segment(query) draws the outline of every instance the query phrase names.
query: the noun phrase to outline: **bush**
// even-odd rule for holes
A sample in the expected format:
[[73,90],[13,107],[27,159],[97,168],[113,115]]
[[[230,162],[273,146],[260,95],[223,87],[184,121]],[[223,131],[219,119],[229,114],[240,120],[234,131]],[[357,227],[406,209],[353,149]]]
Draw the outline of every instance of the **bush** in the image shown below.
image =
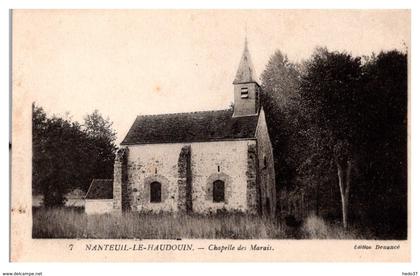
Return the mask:
[[303,238],[310,239],[374,239],[375,237],[369,229],[363,228],[363,232],[360,230],[362,229],[355,226],[351,226],[347,229],[344,229],[341,224],[336,224],[328,223],[323,219],[312,214],[306,218],[303,224],[302,230],[303,234]]

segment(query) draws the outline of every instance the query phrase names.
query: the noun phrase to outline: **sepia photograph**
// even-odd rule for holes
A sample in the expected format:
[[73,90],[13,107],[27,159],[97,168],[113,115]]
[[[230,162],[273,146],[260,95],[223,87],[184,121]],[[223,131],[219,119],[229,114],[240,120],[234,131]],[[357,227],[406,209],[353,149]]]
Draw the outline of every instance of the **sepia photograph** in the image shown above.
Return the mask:
[[86,241],[83,251],[96,250],[95,240],[140,241],[192,241],[191,249],[212,251],[211,246],[194,247],[194,242],[213,241],[217,243],[229,240],[260,243],[246,250],[276,251],[283,243],[296,241],[303,247],[310,240],[332,243],[348,241],[352,251],[375,249],[409,257],[410,225],[409,141],[410,55],[410,10],[47,10],[18,10],[11,11],[13,127],[12,183],[12,248],[18,261],[27,240],[33,246],[47,241],[49,246],[65,240]]

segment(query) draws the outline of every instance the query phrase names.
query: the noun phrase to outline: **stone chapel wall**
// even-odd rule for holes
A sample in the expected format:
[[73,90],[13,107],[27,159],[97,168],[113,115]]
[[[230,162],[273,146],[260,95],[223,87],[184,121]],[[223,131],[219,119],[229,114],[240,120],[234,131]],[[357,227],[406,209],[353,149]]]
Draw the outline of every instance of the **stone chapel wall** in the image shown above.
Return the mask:
[[259,181],[261,192],[261,209],[263,214],[272,216],[273,217],[275,216],[276,208],[276,190],[275,177],[274,162],[272,145],[269,136],[268,129],[266,123],[265,114],[263,109],[261,109],[258,123],[256,132],[257,138],[258,160]]
[[[245,140],[210,142],[183,144],[179,143],[134,145],[128,146],[129,152],[127,158],[127,190],[130,194],[130,207],[132,211],[159,212],[190,212],[203,213],[216,212],[221,209],[228,211],[248,211],[252,213],[256,212],[256,204],[252,201],[255,197],[256,190],[246,191],[250,185],[249,179],[256,181],[256,166],[251,164],[249,160],[249,147],[255,147],[256,143],[255,139]],[[213,183],[217,180],[225,181],[225,202],[213,202]],[[150,183],[157,181],[162,184],[162,203],[150,203]]]
[[[206,143],[195,143],[191,144],[192,166],[193,198],[193,211],[200,213],[216,212],[221,209],[228,211],[253,211],[248,208],[247,193],[248,145],[255,145],[256,140],[238,140],[236,141],[226,141]],[[225,202],[213,202],[213,182],[217,180],[222,180],[225,184]]]

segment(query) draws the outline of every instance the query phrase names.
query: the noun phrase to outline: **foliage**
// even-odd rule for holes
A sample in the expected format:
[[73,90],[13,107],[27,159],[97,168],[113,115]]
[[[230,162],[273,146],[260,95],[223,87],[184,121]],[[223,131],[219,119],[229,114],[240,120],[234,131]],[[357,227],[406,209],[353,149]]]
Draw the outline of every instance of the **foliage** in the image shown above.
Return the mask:
[[[407,54],[396,51],[392,51],[371,56],[365,60],[344,52],[331,52],[324,48],[317,48],[310,59],[291,68],[297,68],[297,73],[291,72],[287,59],[277,51],[271,58],[262,76],[262,81],[265,92],[263,104],[267,114],[270,135],[273,141],[275,160],[277,173],[279,195],[284,196],[289,202],[304,201],[301,205],[307,208],[306,213],[313,211],[318,215],[334,220],[340,216],[340,193],[337,173],[349,167],[350,199],[349,216],[354,223],[363,223],[374,227],[380,236],[386,238],[406,238],[407,192]],[[290,210],[287,206],[280,206],[283,215],[283,209]],[[290,76],[294,76],[291,86]],[[280,204],[286,200],[279,199]]]
[[33,157],[32,182],[34,194],[44,194],[44,206],[59,206],[64,204],[65,199],[64,195],[71,190],[79,188],[86,192],[92,178],[111,178],[115,146],[113,143],[116,137],[111,135],[113,132],[110,128],[111,124],[108,122],[102,125],[103,129],[95,128],[95,120],[104,123],[99,113],[95,112],[93,117],[89,117],[89,123],[84,129],[78,122],[74,122],[68,117],[64,119],[56,116],[48,117],[43,108],[33,104],[33,123],[32,127]]
[[330,52],[325,49],[319,48],[305,66],[305,72],[302,77],[299,90],[300,99],[299,103],[300,121],[303,125],[298,131],[311,150],[312,158],[308,160],[310,166],[300,168],[303,170],[316,167],[315,173],[319,171],[319,166],[312,166],[311,162],[318,162],[325,168],[334,167],[335,162],[355,158],[363,142],[361,138],[362,130],[361,120],[365,112],[366,107],[360,89],[361,65],[360,58],[354,58],[346,53]]
[[266,114],[267,123],[275,157],[274,161],[275,163],[276,179],[279,179],[277,188],[284,186],[290,186],[292,180],[289,176],[293,175],[294,164],[294,160],[289,152],[292,141],[288,139],[293,134],[295,125],[294,126],[293,112],[289,107],[293,106],[297,96],[300,76],[300,71],[299,66],[289,61],[286,55],[277,50],[270,59],[261,77],[262,82],[261,85],[263,91],[261,99],[261,102]]
[[367,128],[364,134],[366,141],[366,153],[364,157],[364,165],[361,169],[362,180],[355,191],[359,197],[353,201],[363,212],[364,219],[376,225],[381,225],[378,229],[380,235],[385,236],[392,232],[394,237],[399,239],[407,236],[407,109],[407,54],[395,51],[383,52],[370,58],[363,67],[363,90],[365,95],[365,102],[368,107],[365,115]]
[[264,108],[266,108],[278,112],[282,112],[289,102],[296,94],[299,83],[298,81],[300,77],[299,66],[289,61],[286,55],[284,55],[281,51],[277,50],[270,58],[268,63],[261,77],[262,81],[261,85],[264,92],[263,99]]
[[[363,93],[360,88],[361,82],[361,61],[359,57],[354,58],[348,53],[330,52],[326,49],[318,48],[305,66],[305,72],[302,77],[299,90],[300,98],[300,111],[303,115],[303,126],[299,130],[302,138],[305,142],[306,148],[304,167],[298,167],[298,171],[303,175],[308,175],[312,177],[310,184],[316,184],[315,191],[320,193],[320,187],[328,184],[322,180],[326,179],[336,171],[339,177],[337,183],[340,189],[340,200],[342,204],[342,213],[343,225],[347,228],[349,191],[354,179],[354,167],[357,167],[359,153],[363,152],[365,139],[361,139],[365,129],[362,118],[366,114]],[[308,152],[311,157],[307,158]]]
[[100,114],[98,110],[94,110],[93,114],[89,114],[84,117],[84,123],[83,127],[88,136],[98,139],[102,139],[109,142],[109,143],[113,143],[116,139],[116,132],[112,128],[113,123],[107,117],[106,119]]
[[91,178],[109,179],[113,179],[113,172],[114,156],[117,148],[115,147],[116,133],[112,127],[112,123],[108,118],[104,119],[97,109],[91,114],[87,115],[84,119],[84,122],[82,130],[89,136],[87,141],[90,153]]

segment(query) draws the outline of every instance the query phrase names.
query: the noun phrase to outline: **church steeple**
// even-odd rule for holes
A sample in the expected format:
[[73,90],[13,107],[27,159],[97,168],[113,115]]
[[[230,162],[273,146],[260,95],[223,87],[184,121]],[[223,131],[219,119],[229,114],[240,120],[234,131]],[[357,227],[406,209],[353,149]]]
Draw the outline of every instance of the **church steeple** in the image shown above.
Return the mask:
[[248,40],[245,36],[245,43],[244,48],[237,72],[235,78],[233,82],[234,88],[234,117],[238,116],[242,116],[255,115],[259,110],[259,99],[260,87],[258,83],[248,47]]
[[241,59],[237,71],[233,84],[245,83],[250,82],[257,82],[257,80],[255,76],[255,72],[248,47],[248,40],[246,36],[245,38],[245,44]]

